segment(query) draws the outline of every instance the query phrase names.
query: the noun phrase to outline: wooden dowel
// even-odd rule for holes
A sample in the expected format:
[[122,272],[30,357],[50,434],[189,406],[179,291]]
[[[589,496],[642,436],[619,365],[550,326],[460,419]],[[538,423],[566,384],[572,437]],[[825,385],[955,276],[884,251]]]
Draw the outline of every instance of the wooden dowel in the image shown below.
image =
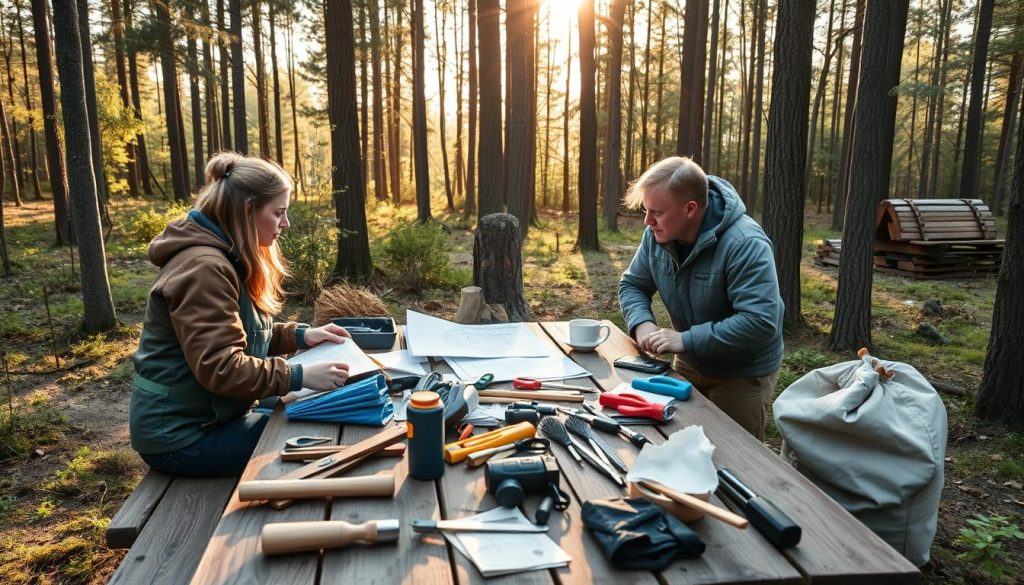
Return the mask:
[[643,488],[666,497],[678,503],[701,511],[709,515],[738,528],[744,529],[749,526],[748,520],[736,514],[695,497],[672,489],[659,483],[648,480],[640,480],[636,483]]
[[332,497],[394,496],[395,480],[393,474],[368,476],[324,479],[264,480],[241,481],[238,486],[239,501],[265,500],[285,498],[294,499]]

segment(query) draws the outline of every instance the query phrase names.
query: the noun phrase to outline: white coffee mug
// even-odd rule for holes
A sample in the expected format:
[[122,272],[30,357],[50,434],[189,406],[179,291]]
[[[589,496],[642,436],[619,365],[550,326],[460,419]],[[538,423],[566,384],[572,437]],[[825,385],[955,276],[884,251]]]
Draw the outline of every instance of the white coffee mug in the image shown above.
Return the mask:
[[573,345],[590,346],[595,346],[606,341],[610,334],[610,328],[606,325],[602,325],[600,321],[592,319],[574,319],[569,322],[569,343]]

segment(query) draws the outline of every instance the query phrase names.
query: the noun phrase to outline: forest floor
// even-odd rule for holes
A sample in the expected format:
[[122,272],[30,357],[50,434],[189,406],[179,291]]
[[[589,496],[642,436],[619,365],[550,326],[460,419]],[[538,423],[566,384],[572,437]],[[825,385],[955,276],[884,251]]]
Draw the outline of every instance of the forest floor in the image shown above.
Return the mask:
[[[108,270],[121,327],[106,335],[84,336],[79,328],[83,305],[70,248],[54,248],[53,210],[50,202],[28,202],[21,208],[5,206],[4,216],[15,275],[0,279],[0,346],[8,372],[0,359],[0,463],[6,471],[0,479],[0,581],[7,583],[105,583],[125,552],[104,547],[104,528],[144,473],[144,465],[128,447],[127,417],[132,375],[131,356],[137,345],[146,296],[156,269],[147,261],[138,226],[166,219],[148,210],[155,205],[162,213],[167,204],[123,199],[112,204],[115,227],[107,243]],[[996,281],[994,277],[948,281],[920,281],[875,273],[873,293],[873,355],[914,365],[930,380],[944,382],[942,395],[949,417],[945,483],[931,565],[925,569],[925,583],[1009,583],[1024,572],[1024,542],[1008,535],[1024,515],[1024,434],[978,421],[972,415],[973,396],[981,377],[990,326]],[[617,304],[617,280],[631,258],[643,226],[638,215],[620,218],[620,232],[601,231],[602,252],[573,252],[576,229],[575,216],[543,213],[524,246],[524,293],[538,321],[583,317],[606,318],[622,325]],[[829,218],[809,212],[805,232],[805,258],[802,271],[804,329],[788,332],[779,391],[812,369],[854,358],[826,350],[836,290],[836,271],[813,266],[810,260],[817,240],[839,236],[827,229]],[[454,266],[445,287],[414,291],[400,290],[401,277],[382,268],[371,284],[401,323],[408,307],[449,319],[455,315],[460,287],[469,283],[472,260],[472,226],[457,214],[439,214],[438,219],[447,226],[447,250]],[[373,205],[368,211],[372,248],[377,259],[386,235],[414,216],[414,208]],[[281,318],[311,321],[313,310],[308,299],[294,297]],[[915,333],[921,322],[933,324],[953,342],[936,346]],[[314,243],[307,249],[321,268],[333,261],[333,241]],[[325,207],[296,201],[293,217],[315,218]],[[946,317],[923,317],[920,307],[934,298],[942,301]],[[772,424],[766,443],[778,450],[780,439]],[[957,538],[969,522],[980,523],[970,536]],[[291,290],[310,290],[308,283],[294,282]]]

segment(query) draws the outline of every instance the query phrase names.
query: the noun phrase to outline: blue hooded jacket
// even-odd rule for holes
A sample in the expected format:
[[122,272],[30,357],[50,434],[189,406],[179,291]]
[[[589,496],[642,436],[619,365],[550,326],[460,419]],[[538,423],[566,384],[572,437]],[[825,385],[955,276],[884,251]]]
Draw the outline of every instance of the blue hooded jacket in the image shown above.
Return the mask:
[[727,377],[765,376],[780,368],[783,351],[782,324],[784,306],[780,294],[771,241],[758,224],[745,213],[745,206],[732,186],[725,180],[709,175],[708,207],[700,234],[684,258],[677,257],[678,251],[687,249],[672,242],[667,245],[657,244],[649,227],[644,231],[641,242],[629,267],[621,276],[618,302],[631,335],[636,326],[646,321],[656,322],[651,306],[652,294],[659,293],[670,315],[673,329],[681,332],[684,350],[693,366],[704,375]]

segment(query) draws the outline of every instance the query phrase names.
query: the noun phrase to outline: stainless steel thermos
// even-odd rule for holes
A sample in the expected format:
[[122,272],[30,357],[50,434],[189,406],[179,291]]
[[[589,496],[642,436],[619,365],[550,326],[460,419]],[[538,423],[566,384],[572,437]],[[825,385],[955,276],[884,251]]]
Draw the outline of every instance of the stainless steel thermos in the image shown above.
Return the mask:
[[407,410],[407,430],[409,465],[409,476],[421,480],[435,480],[444,474],[444,406],[439,393],[428,391],[419,391],[412,394]]

